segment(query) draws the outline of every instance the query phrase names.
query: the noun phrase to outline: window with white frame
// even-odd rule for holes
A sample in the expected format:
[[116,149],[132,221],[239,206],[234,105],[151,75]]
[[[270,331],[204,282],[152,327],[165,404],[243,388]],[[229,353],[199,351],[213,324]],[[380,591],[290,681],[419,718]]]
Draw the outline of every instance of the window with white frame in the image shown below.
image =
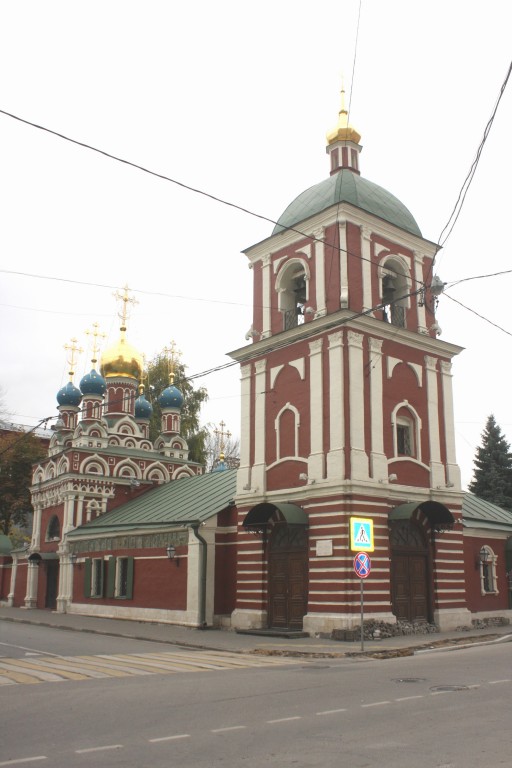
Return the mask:
[[414,426],[412,421],[413,420],[403,415],[397,416],[396,425],[396,454],[399,456],[415,456]]
[[127,557],[121,557],[116,560],[115,594],[115,597],[126,597],[128,593],[128,571],[129,561]]
[[496,567],[497,557],[493,551],[489,546],[483,546],[480,551],[479,556],[480,577],[481,591],[482,596],[489,594],[498,594],[497,584]]
[[93,558],[91,565],[91,572],[90,595],[92,597],[103,597],[103,585],[104,563],[103,558]]

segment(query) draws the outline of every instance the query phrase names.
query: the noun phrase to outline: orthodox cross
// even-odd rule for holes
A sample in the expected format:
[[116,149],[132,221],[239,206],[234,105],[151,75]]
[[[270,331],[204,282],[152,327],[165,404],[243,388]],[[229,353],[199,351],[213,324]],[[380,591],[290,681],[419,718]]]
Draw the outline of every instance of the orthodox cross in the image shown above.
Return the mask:
[[64,347],[65,350],[70,352],[70,354],[67,358],[67,362],[70,367],[69,373],[70,381],[72,382],[75,371],[75,367],[77,360],[77,356],[83,352],[82,348],[78,346],[77,338],[73,338],[70,340],[70,344],[65,344]]
[[121,331],[126,331],[126,323],[128,316],[128,305],[129,303],[133,305],[138,304],[138,302],[135,297],[129,297],[129,290],[128,285],[125,285],[123,289],[123,294],[117,291],[113,294],[114,298],[123,302],[122,305],[121,312],[117,314],[121,320]]
[[169,369],[169,379],[171,386],[174,382],[175,370],[180,358],[182,354],[181,351],[177,350],[175,341],[171,340],[170,346],[163,349],[164,353],[167,357]]
[[96,322],[92,324],[92,330],[85,330],[85,335],[93,337],[92,346],[92,356],[91,361],[93,364],[93,368],[98,359],[98,355],[100,348],[100,342],[98,342],[98,339],[106,339],[106,333],[101,333],[99,330],[99,324]]
[[228,439],[231,437],[231,433],[228,431],[224,431],[224,428],[226,425],[224,421],[221,421],[219,425],[220,429],[214,429],[214,433],[219,440],[219,453],[224,455],[225,445],[224,438]]

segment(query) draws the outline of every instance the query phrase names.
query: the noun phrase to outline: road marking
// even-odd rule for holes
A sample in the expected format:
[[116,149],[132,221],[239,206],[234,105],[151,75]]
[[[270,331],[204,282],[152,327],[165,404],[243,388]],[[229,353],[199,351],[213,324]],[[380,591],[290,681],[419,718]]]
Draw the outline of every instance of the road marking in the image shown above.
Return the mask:
[[336,709],[317,712],[316,714],[317,716],[335,714],[345,712],[348,710],[345,708],[339,708],[341,709]]
[[186,672],[232,670],[291,665],[297,664],[296,659],[281,657],[271,657],[246,654],[200,651],[179,651],[142,654],[109,654],[78,656],[57,656],[22,659],[0,658],[0,687],[7,685],[99,678],[154,675]]
[[365,704],[362,704],[361,707],[364,708],[375,707],[384,705],[389,704],[392,702],[388,700],[384,700],[382,701]]
[[34,756],[34,757],[15,759],[0,763],[0,766],[8,766],[25,763],[30,762],[43,760],[48,759],[46,756]]
[[489,681],[488,685],[494,685],[504,683],[508,683],[512,682],[512,680],[510,679],[500,679],[502,680],[497,680]]
[[151,743],[155,743],[175,740],[187,738],[190,738],[190,734],[176,734],[178,735],[174,735],[170,736],[151,739],[149,739],[150,744]]
[[291,717],[283,718],[272,720],[265,721],[269,724],[274,724],[283,722],[287,722],[295,720],[299,720],[302,719],[301,716],[293,716]]
[[108,745],[77,750],[75,750],[75,754],[83,754],[102,751],[107,750],[112,750],[119,749],[123,748],[123,745],[118,744],[114,745]]
[[413,695],[405,697],[397,698],[393,701],[397,702],[400,702],[424,698],[424,696],[422,695]]
[[8,643],[0,642],[0,645],[12,648],[16,648],[20,650],[23,650],[27,652],[33,652],[37,654],[46,655],[55,657],[59,658],[59,654],[55,654],[50,652],[42,651],[37,649],[26,647],[12,643]]
[[239,725],[235,726],[227,727],[215,729],[211,729],[210,733],[219,733],[238,730],[246,729],[248,727],[244,725]]

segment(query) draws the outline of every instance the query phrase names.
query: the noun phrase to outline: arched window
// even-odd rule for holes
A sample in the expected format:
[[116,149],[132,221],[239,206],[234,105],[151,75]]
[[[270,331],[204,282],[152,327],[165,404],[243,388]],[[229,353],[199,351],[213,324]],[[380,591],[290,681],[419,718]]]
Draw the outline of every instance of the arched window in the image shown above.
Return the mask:
[[486,545],[481,548],[479,555],[480,581],[481,587],[481,592],[482,596],[489,594],[498,594],[497,584],[496,567],[497,557],[493,551],[489,546]]
[[406,400],[396,406],[392,414],[394,456],[398,458],[405,458],[409,457],[421,461],[421,444],[420,439],[421,421],[417,412]]
[[406,310],[410,303],[410,279],[408,269],[401,259],[396,257],[387,259],[381,270],[381,298],[384,305],[383,310],[383,319],[388,322],[398,327],[406,327]]
[[50,520],[48,526],[46,536],[46,541],[51,541],[60,540],[60,522],[58,517],[55,514]]
[[283,330],[288,330],[304,322],[304,317],[305,305],[308,298],[308,288],[307,284],[309,277],[302,261],[298,260],[293,260],[284,266],[278,277],[276,285],[279,296],[279,308],[283,315]]

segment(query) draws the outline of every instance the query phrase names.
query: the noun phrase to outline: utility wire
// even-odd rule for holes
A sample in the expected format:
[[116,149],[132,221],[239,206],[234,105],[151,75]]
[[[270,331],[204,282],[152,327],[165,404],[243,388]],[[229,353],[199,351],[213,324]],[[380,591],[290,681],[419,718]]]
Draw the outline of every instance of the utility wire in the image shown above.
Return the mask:
[[[512,61],[509,66],[491,115],[486,125],[483,136],[467,175],[462,185],[456,202],[449,218],[446,224],[440,234],[437,242],[440,247],[443,247],[452,232],[454,227],[461,212],[466,196],[478,166],[483,149],[491,129],[495,116],[509,80],[512,69]],[[443,239],[444,232],[446,233]]]

